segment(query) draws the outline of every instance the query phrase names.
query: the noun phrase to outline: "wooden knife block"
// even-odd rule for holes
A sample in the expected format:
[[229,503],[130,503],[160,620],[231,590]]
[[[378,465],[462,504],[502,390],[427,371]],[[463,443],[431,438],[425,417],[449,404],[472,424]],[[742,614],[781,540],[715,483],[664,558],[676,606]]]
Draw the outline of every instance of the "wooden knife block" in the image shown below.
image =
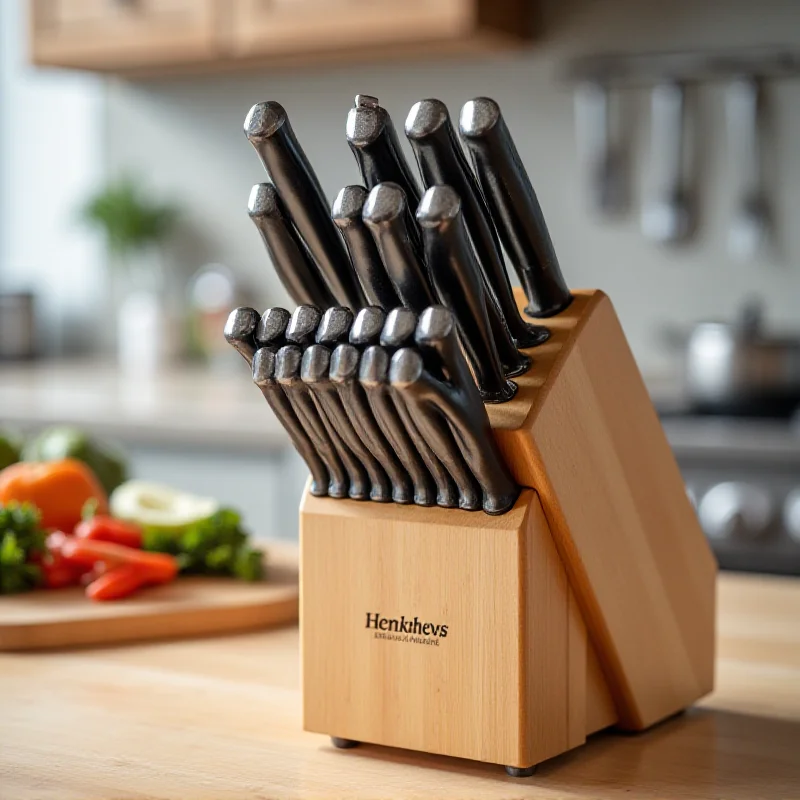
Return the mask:
[[713,688],[716,565],[685,492],[682,478],[609,299],[600,291],[581,291],[567,310],[546,322],[553,334],[546,344],[530,351],[535,363],[518,381],[519,393],[510,403],[487,407],[497,441],[523,490],[513,510],[496,518],[477,512],[316,498],[306,490],[301,506],[301,621],[305,728],[343,740],[375,743],[490,762],[525,769],[583,743],[587,734],[612,725],[639,731],[690,705]]

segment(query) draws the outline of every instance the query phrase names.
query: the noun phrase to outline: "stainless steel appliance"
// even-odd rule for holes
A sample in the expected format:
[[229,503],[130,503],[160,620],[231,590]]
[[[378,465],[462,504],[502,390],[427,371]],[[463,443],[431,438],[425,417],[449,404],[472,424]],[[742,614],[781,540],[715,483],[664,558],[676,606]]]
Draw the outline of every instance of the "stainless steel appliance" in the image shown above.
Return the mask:
[[24,292],[11,293],[3,291],[0,295],[0,360],[21,360],[33,358],[35,354],[35,324],[34,297],[32,293]]
[[678,413],[664,413],[662,421],[686,481],[687,490],[695,505],[701,523],[722,569],[763,572],[800,576],[800,415],[791,420],[713,417]]

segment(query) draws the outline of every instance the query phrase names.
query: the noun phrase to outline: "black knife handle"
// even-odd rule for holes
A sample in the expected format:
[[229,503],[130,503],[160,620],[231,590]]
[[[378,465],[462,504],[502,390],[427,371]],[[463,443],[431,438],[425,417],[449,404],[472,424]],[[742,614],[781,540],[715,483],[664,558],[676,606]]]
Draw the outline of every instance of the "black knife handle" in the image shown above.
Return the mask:
[[326,417],[330,426],[335,430],[343,446],[339,453],[350,476],[350,498],[355,499],[369,499],[379,502],[389,502],[392,498],[391,489],[386,475],[381,466],[364,444],[351,424],[339,397],[336,387],[330,379],[329,372],[331,352],[329,348],[316,344],[304,350],[301,367],[301,380],[309,387],[321,417]]
[[466,394],[431,376],[424,368],[423,360],[419,353],[410,349],[403,349],[396,353],[392,361],[392,383],[402,389],[409,397],[413,397],[418,407],[426,408],[433,417],[440,415],[446,420],[461,456],[468,466],[482,493],[481,505],[486,513],[494,515],[505,513],[515,504],[520,490],[510,473],[496,445],[487,414],[477,395],[472,399]]
[[422,258],[421,237],[412,214],[420,199],[420,191],[415,177],[404,156],[391,118],[387,111],[379,105],[377,98],[358,94],[354,107],[348,113],[346,131],[348,143],[354,155],[365,186],[370,190],[381,182],[392,182],[400,186],[407,198],[406,222],[412,244],[418,256]]
[[538,346],[550,336],[544,327],[527,324],[521,317],[515,301],[497,235],[484,199],[462,151],[445,105],[441,101],[431,99],[418,102],[411,108],[404,129],[417,159],[425,187],[444,184],[451,186],[461,198],[462,210],[467,230],[477,257],[477,263],[487,288],[496,301],[508,328],[518,347],[524,348]]
[[359,347],[366,347],[379,344],[381,335],[386,319],[386,311],[379,306],[369,306],[360,310],[356,316],[349,337],[350,343]]
[[471,156],[480,184],[505,248],[519,277],[528,300],[526,313],[535,317],[553,316],[566,308],[572,299],[561,271],[556,253],[537,197],[497,103],[488,98],[477,98],[466,103],[460,113],[459,130]]
[[265,310],[261,317],[256,331],[255,338],[258,347],[274,347],[278,348],[286,344],[285,334],[291,315],[287,310],[280,307],[272,307]]
[[283,390],[297,417],[324,463],[329,473],[328,495],[335,498],[347,498],[349,491],[349,479],[325,421],[320,417],[309,391],[300,378],[300,369],[302,357],[302,350],[294,345],[285,345],[277,351],[275,365],[275,378]]
[[487,312],[487,296],[464,225],[459,197],[450,186],[434,186],[427,190],[417,211],[417,218],[421,225],[428,266],[441,301],[455,316],[461,340],[484,402],[504,402],[511,399],[516,392],[517,386],[505,377]]
[[398,307],[390,311],[386,317],[380,336],[380,345],[387,348],[393,353],[395,349],[406,346],[413,345],[414,337],[418,322],[418,315],[408,307]]
[[270,182],[253,185],[248,202],[248,212],[260,235],[281,282],[296,304],[312,304],[325,307],[336,303],[315,262],[311,260],[284,210],[276,189]]
[[330,363],[330,377],[335,386],[344,409],[354,429],[388,476],[391,484],[393,502],[404,504],[411,503],[413,499],[413,491],[409,476],[385,437],[373,414],[358,378],[361,352],[352,344],[340,344],[333,352]]
[[322,317],[320,310],[312,305],[300,305],[293,311],[285,330],[286,342],[303,347],[315,343],[316,333]]
[[393,389],[401,395],[418,430],[429,444],[456,484],[459,495],[459,508],[466,510],[479,510],[482,506],[482,497],[481,490],[466,463],[448,425],[446,418],[428,404],[419,389],[417,370],[423,371],[421,354],[410,348],[401,348],[393,356],[391,361],[389,379]]
[[250,366],[257,348],[255,337],[261,315],[254,309],[249,307],[239,307],[230,312],[224,328],[224,334],[226,341],[234,347]]
[[480,400],[473,378],[460,346],[457,331],[457,322],[452,312],[444,306],[436,305],[428,308],[420,315],[415,334],[415,342],[422,353],[427,371],[438,378],[447,381],[460,391],[465,393],[470,392]]
[[[400,412],[400,407],[391,393],[388,378],[390,358],[386,349],[374,344],[363,352],[359,367],[359,382],[365,390],[368,402],[378,424],[411,478],[414,486],[414,503],[425,507],[437,504],[446,507],[454,507],[457,502],[455,487],[447,473],[432,453],[418,446]],[[432,457],[438,478],[435,482],[432,473],[428,468],[428,456]],[[401,407],[406,415],[405,405]]]
[[327,468],[299,419],[287,396],[275,379],[276,349],[271,347],[261,347],[254,355],[252,367],[252,377],[273,412],[288,434],[294,446],[305,462],[311,474],[312,480],[310,491],[315,496],[327,496],[330,477]]
[[362,214],[368,193],[361,185],[350,185],[341,189],[332,206],[331,217],[341,233],[367,302],[374,306],[378,306],[387,310],[399,304],[399,300],[385,269],[373,238],[363,221]]
[[348,308],[340,306],[332,306],[323,313],[315,334],[315,343],[333,347],[338,344],[347,342],[354,317],[353,312]]
[[245,120],[244,133],[256,150],[265,168],[278,191],[291,219],[338,304],[348,306],[355,310],[364,305],[359,285],[338,233],[329,215],[329,206],[315,173],[293,131],[284,108],[277,102],[269,101],[253,105]]
[[408,229],[405,219],[407,204],[402,188],[395,183],[380,183],[371,190],[363,211],[363,219],[374,239],[391,282],[401,303],[418,313],[434,302],[428,275],[409,238]]

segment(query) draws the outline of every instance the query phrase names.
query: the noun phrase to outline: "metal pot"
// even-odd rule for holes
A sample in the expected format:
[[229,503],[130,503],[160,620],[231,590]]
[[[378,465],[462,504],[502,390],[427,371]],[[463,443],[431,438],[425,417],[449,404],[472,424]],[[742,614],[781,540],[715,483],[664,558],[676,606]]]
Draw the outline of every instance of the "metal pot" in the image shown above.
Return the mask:
[[788,416],[800,407],[800,337],[780,337],[769,335],[763,330],[760,306],[747,305],[738,323],[703,322],[694,327],[687,339],[685,370],[687,398],[696,411],[704,413],[763,416]]

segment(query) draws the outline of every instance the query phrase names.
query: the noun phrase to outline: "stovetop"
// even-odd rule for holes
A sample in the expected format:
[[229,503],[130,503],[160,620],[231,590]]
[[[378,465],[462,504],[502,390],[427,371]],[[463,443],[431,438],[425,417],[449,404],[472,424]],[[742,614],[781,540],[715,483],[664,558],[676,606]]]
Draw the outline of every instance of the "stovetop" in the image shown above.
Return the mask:
[[694,415],[679,408],[662,408],[660,412],[663,426],[674,451],[702,525],[721,567],[725,569],[800,575],[800,415],[790,419],[734,418]]

